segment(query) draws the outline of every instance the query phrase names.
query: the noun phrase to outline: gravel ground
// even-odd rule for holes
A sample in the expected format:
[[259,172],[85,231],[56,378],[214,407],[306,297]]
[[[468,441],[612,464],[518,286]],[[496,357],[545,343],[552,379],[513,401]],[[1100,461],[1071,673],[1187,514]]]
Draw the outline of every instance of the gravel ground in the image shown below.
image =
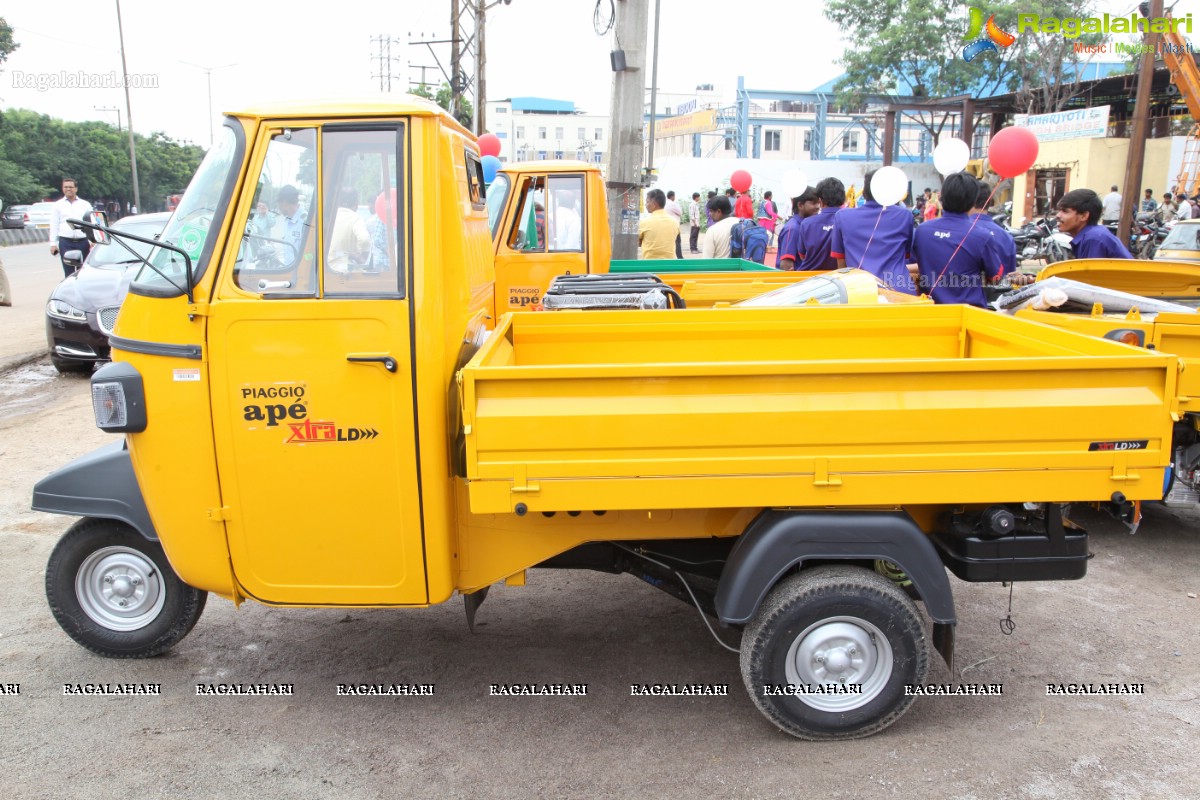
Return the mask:
[[[476,633],[469,633],[458,601],[426,610],[286,610],[213,599],[193,634],[162,658],[127,663],[92,656],[63,634],[47,610],[42,578],[48,553],[70,519],[29,511],[32,483],[61,464],[111,439],[92,427],[86,380],[58,377],[46,362],[0,374],[0,459],[9,474],[0,491],[0,684],[20,683],[20,695],[0,694],[4,784],[10,797],[196,797],[233,796],[333,798],[528,796],[601,797],[639,796],[790,797],[812,791],[826,797],[1061,798],[1195,798],[1200,770],[1196,744],[1200,715],[1200,576],[1200,515],[1152,507],[1137,535],[1091,511],[1077,517],[1092,530],[1090,574],[1080,582],[1018,584],[1012,597],[1013,636],[1000,633],[1010,594],[1001,585],[953,583],[959,612],[957,675],[935,660],[930,680],[1004,684],[1002,697],[923,697],[895,726],[868,740],[822,744],[799,742],[779,733],[756,711],[741,685],[736,656],[716,646],[690,608],[626,576],[534,571],[527,588],[497,588],[479,612]],[[488,684],[505,681],[588,683],[587,697],[490,698]],[[630,697],[629,684],[661,681],[729,684],[729,697]],[[196,697],[196,682],[294,683],[292,697]],[[433,697],[337,697],[336,685],[350,682],[436,684]],[[161,697],[64,697],[63,683],[161,683]],[[1047,697],[1046,683],[1144,683],[1142,696]]]

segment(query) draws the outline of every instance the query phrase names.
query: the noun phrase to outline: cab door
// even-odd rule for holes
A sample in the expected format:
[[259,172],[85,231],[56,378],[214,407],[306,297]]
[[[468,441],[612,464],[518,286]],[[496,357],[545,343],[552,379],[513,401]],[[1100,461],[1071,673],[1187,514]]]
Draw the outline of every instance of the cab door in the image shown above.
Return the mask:
[[403,194],[408,147],[404,123],[304,126],[271,131],[250,169],[259,171],[254,197],[243,196],[234,225],[243,235],[238,253],[228,255],[210,311],[209,346],[221,492],[233,571],[243,592],[269,603],[319,605],[421,604],[427,602],[413,394],[414,373],[408,253],[408,203]]
[[497,314],[534,308],[540,304],[542,296],[554,277],[567,274],[577,275],[589,273],[589,254],[586,247],[588,210],[582,174],[527,174],[512,177],[512,197],[508,205],[513,211],[495,232],[496,262],[496,296]]

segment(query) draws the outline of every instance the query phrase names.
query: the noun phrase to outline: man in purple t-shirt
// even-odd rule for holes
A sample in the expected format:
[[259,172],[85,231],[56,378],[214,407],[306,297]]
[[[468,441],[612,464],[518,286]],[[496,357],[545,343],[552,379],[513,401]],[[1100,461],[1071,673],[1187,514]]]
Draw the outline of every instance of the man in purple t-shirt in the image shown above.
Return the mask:
[[801,269],[799,252],[800,236],[800,226],[804,220],[816,214],[820,208],[820,203],[815,189],[809,185],[802,194],[792,199],[792,214],[782,228],[779,234],[777,249],[776,265],[778,269],[791,271]]
[[885,207],[874,201],[870,186],[876,170],[872,170],[866,176],[863,190],[864,206],[843,209],[834,215],[834,227],[830,254],[839,261],[839,265],[862,269],[875,275],[886,288],[915,295],[916,288],[906,264],[911,260],[914,224],[911,211],[899,205]]
[[803,270],[833,270],[838,268],[838,260],[831,255],[831,246],[834,227],[834,217],[840,210],[845,201],[845,191],[844,184],[836,178],[828,177],[817,183],[816,192],[821,204],[820,212],[803,220],[800,225],[798,254],[801,260],[797,268]]
[[1132,255],[1119,239],[1105,227],[1097,224],[1102,212],[1103,204],[1097,193],[1089,189],[1077,189],[1066,193],[1059,202],[1057,208],[1059,230],[1072,236],[1071,246],[1076,258],[1110,258],[1131,259]]
[[979,185],[977,179],[965,172],[949,174],[942,183],[941,196],[943,215],[925,222],[916,229],[914,236],[914,249],[919,268],[921,290],[929,294],[935,303],[968,304],[983,308],[988,307],[983,287],[984,279],[996,281],[1005,273],[1005,256],[1000,243],[982,223],[968,215],[975,204]]

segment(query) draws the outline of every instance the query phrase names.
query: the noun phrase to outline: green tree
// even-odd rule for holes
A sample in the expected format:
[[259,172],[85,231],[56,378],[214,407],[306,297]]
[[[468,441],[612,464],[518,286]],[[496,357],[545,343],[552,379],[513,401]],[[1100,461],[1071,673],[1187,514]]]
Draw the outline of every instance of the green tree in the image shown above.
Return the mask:
[[12,52],[16,50],[20,45],[15,41],[12,28],[3,17],[0,17],[0,64],[4,63]]
[[[1017,40],[1005,56],[1013,62],[1017,80],[1016,91],[1019,105],[1029,114],[1049,113],[1063,109],[1070,100],[1081,93],[1085,67],[1096,55],[1076,51],[1076,45],[1096,45],[1104,39],[1103,34],[1085,34],[1073,39],[1065,37],[1060,33],[1037,33],[1026,30],[1017,36]],[[1068,18],[1093,16],[1096,12],[1094,5],[1066,0],[1015,0],[1012,7],[997,14],[998,20],[1011,27],[1005,30],[1016,31],[1017,14],[1035,13],[1045,17]]]
[[[969,95],[984,98],[994,93],[1017,92],[1026,113],[1041,113],[1058,110],[1079,91],[1080,67],[1090,56],[1074,53],[1074,42],[1095,43],[1100,35],[1068,39],[1059,34],[1021,32],[1012,46],[979,54],[968,63],[962,56],[968,30],[968,5],[960,0],[830,0],[825,11],[827,17],[840,26],[857,45],[840,60],[847,73],[838,86],[840,104],[859,110],[872,102],[899,102],[898,89],[912,88],[911,95],[933,99]],[[1017,14],[1033,12],[1045,17],[1088,17],[1094,13],[1091,0],[990,0],[981,4],[1003,32],[1016,33]],[[913,111],[908,114],[937,139],[948,120],[946,113]]]
[[[912,97],[945,98],[963,95],[986,96],[996,91],[1016,86],[1012,65],[990,53],[967,62],[961,56],[968,23],[961,0],[830,0],[825,7],[826,17],[840,26],[856,46],[840,59],[847,74],[838,85],[839,101],[844,107],[860,109],[871,102],[898,102],[903,95],[897,93],[911,87]],[[949,117],[941,112],[910,112],[911,116],[937,140]]]
[[[102,122],[67,122],[24,109],[6,111],[4,118],[4,135],[0,139],[0,185],[6,195],[5,202],[26,202],[39,200],[56,192],[64,176],[75,177],[85,198],[130,202],[133,194],[126,136],[114,127]],[[147,137],[135,134],[139,163],[139,183],[145,212],[164,208],[166,196],[186,186],[203,156],[203,150],[196,145],[179,143],[159,131]]]

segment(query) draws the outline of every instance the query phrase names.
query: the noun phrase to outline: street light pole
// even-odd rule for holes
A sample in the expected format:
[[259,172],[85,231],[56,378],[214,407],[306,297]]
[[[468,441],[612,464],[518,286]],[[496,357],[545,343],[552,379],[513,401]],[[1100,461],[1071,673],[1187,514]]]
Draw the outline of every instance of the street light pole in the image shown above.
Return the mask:
[[238,65],[233,63],[217,66],[206,66],[187,61],[180,60],[180,62],[200,69],[205,72],[207,81],[210,136],[210,149],[214,143],[214,113],[213,109],[211,77],[213,71]]
[[122,70],[122,81],[124,88],[126,103],[126,118],[129,123],[129,144],[133,190],[133,203],[138,211],[142,210],[137,168],[136,151],[132,118],[128,76],[123,37],[123,28],[120,7],[120,0],[115,0],[118,24]]

